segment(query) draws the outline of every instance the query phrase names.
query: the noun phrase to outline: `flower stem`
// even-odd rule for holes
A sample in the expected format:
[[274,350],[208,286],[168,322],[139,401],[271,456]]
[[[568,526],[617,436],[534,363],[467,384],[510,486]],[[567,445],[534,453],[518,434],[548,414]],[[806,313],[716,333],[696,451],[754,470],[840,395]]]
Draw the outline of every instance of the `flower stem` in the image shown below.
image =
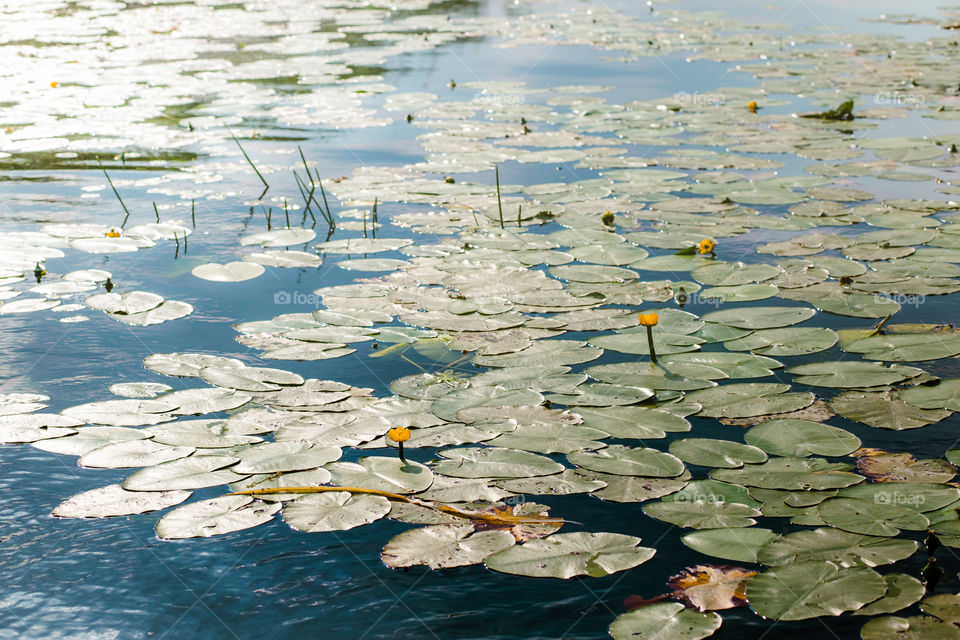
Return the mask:
[[406,464],[406,461],[404,455],[403,446],[403,442],[401,441],[397,442],[399,455],[399,459],[404,463]]
[[647,334],[648,346],[649,350],[652,363],[657,363],[657,358],[655,350],[653,338],[652,333],[652,326],[646,326]]

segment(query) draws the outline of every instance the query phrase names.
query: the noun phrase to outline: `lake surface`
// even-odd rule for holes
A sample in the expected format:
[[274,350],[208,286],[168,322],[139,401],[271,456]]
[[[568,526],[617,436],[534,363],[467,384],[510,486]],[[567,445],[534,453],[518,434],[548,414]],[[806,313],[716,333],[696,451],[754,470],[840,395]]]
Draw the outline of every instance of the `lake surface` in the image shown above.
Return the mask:
[[[959,118],[928,117],[957,107],[924,54],[926,43],[949,71],[957,17],[920,2],[908,21],[901,3],[744,3],[718,9],[716,3],[556,2],[223,2],[0,3],[0,200],[2,290],[20,293],[0,305],[0,393],[44,394],[47,414],[92,402],[119,399],[107,389],[117,383],[159,382],[178,390],[202,387],[202,379],[160,375],[142,364],[152,353],[206,353],[351,386],[383,399],[403,376],[448,371],[464,379],[486,370],[439,343],[389,350],[400,338],[350,343],[353,352],[332,359],[282,360],[259,357],[282,343],[259,334],[240,344],[234,325],[326,308],[316,291],[405,270],[394,263],[337,266],[343,260],[441,257],[453,241],[499,252],[507,229],[535,243],[570,229],[601,233],[604,210],[616,214],[616,232],[677,234],[658,247],[630,238],[652,256],[669,256],[704,237],[715,237],[717,261],[772,264],[804,254],[756,250],[809,233],[856,235],[877,230],[913,231],[900,218],[801,226],[790,207],[809,199],[849,208],[902,199],[947,203],[956,197],[956,165],[948,146],[960,141]],[[480,564],[439,570],[385,567],[382,546],[412,525],[386,518],[351,530],[305,534],[276,517],[261,526],[212,537],[162,541],[153,530],[164,511],[99,519],[53,518],[49,513],[71,496],[124,480],[135,470],[82,468],[76,458],[21,443],[0,446],[0,578],[0,638],[393,638],[480,639],[603,638],[629,596],[656,597],[682,568],[706,563],[764,567],[698,553],[680,540],[693,530],[647,516],[644,502],[615,502],[580,494],[510,496],[508,505],[534,500],[567,521],[561,532],[613,532],[638,537],[657,554],[640,566],[603,577],[533,578],[492,571]],[[70,305],[105,291],[101,280],[78,292],[27,292],[78,270],[107,270],[116,293],[144,291],[189,304],[190,314],[150,326],[129,325],[89,306],[5,313],[2,306],[30,297]],[[856,637],[867,618],[848,615],[775,623],[743,607],[722,610],[716,639],[778,635]],[[936,460],[958,445],[955,413],[918,431],[878,429],[837,415],[829,420],[870,446]],[[716,228],[649,214],[659,201],[714,195],[708,214],[736,204],[784,223]],[[636,324],[636,310],[677,309],[675,285],[695,280],[688,269],[646,270],[637,257],[624,263],[644,281],[669,281],[641,304],[614,304],[632,319],[617,328],[569,328],[562,339],[584,341]],[[261,275],[239,282],[209,281],[191,273],[199,265],[240,261],[245,254],[287,249],[324,257],[318,267],[266,267]],[[901,304],[892,323],[954,323],[958,296],[939,281],[926,293],[876,293]],[[686,437],[742,441],[744,429],[691,413],[691,431],[658,438],[608,438],[604,444],[666,449]],[[831,110],[850,96],[870,117],[796,133],[792,114]],[[736,302],[695,295],[682,309],[698,316],[739,306],[811,307],[810,299],[773,297]],[[304,176],[302,157],[323,183],[336,228],[328,230],[317,199],[308,215],[294,172]],[[317,243],[374,236],[402,240],[401,249],[357,254],[317,251]],[[100,242],[159,221],[152,244],[133,251],[74,242],[83,235]],[[316,230],[316,237],[267,248],[241,238],[288,227]],[[958,250],[954,203],[932,214],[948,243],[907,242],[907,246]],[[868,328],[883,316],[819,313],[805,327]],[[813,184],[811,166],[878,160],[887,163]],[[396,280],[422,308],[437,301],[409,293],[438,282],[434,264]],[[826,400],[848,389],[804,384],[779,368],[772,376],[733,382],[784,382]],[[776,358],[787,365],[861,358],[836,348]],[[588,233],[528,266],[556,281],[557,252],[594,245]],[[574,373],[599,364],[650,360],[646,355],[607,349],[598,360],[571,360]],[[944,572],[938,593],[960,590],[954,547],[937,554]],[[944,379],[960,376],[956,356],[909,363]],[[881,570],[918,576],[927,559],[922,550]],[[672,188],[679,183],[712,186],[747,176],[753,192]],[[464,291],[502,273],[466,261]],[[783,518],[758,517],[759,525],[784,535],[804,528]],[[343,462],[396,452],[343,446]],[[444,447],[407,448],[407,458],[425,465]],[[759,136],[746,104],[753,99],[771,126]],[[546,388],[555,408],[577,409],[572,394]],[[222,483],[194,491],[191,502],[226,494]],[[694,479],[705,479],[712,467],[687,463]],[[603,283],[605,276],[565,280],[564,286]],[[877,70],[891,67],[917,76],[894,80]],[[867,192],[860,194],[806,191],[826,186]],[[241,409],[194,413],[221,420]],[[499,213],[494,165],[499,173],[503,213]],[[642,180],[645,169],[674,173]],[[924,527],[900,536],[921,541]],[[898,616],[921,615],[914,603]],[[47,272],[34,278],[34,261]]]

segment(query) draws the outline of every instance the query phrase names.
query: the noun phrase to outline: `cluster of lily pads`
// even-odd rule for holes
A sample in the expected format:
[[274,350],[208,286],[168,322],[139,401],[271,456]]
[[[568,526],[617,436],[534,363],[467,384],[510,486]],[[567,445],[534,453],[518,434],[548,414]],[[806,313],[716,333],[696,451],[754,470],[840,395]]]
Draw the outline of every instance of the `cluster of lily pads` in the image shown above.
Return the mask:
[[[85,71],[80,83],[42,83],[9,110],[11,127],[0,136],[0,155],[12,164],[55,147],[66,164],[85,151],[149,146],[219,153],[225,126],[268,115],[279,127],[384,125],[404,116],[428,155],[414,165],[363,167],[328,185],[347,209],[338,215],[359,220],[377,199],[394,210],[383,217],[403,233],[354,238],[359,221],[308,250],[316,232],[291,226],[242,235],[243,261],[198,264],[192,275],[215,282],[247,281],[272,268],[314,269],[325,261],[374,277],[316,289],[324,308],[237,323],[238,341],[272,361],[403,357],[408,348],[447,364],[389,382],[390,395],[215,354],[155,353],[143,362],[149,371],[198,383],[181,391],[157,382],[115,384],[112,398],[44,414],[46,397],[23,393],[0,396],[0,440],[76,457],[83,468],[132,469],[125,481],[71,497],[53,511],[60,518],[101,518],[169,509],[155,527],[164,540],[220,535],[281,519],[291,527],[312,534],[350,529],[388,518],[416,525],[386,542],[381,558],[390,567],[483,565],[499,572],[536,577],[602,577],[643,564],[656,553],[633,535],[571,529],[562,512],[517,497],[586,494],[607,503],[643,503],[645,515],[685,530],[682,542],[700,554],[749,566],[681,566],[667,586],[676,603],[642,600],[609,627],[612,637],[701,638],[721,626],[719,611],[746,604],[763,617],[784,621],[845,614],[872,617],[861,630],[865,640],[905,637],[960,637],[960,595],[928,595],[936,579],[878,570],[914,557],[920,537],[960,549],[960,493],[954,481],[960,449],[933,460],[869,448],[834,416],[886,431],[913,429],[944,421],[960,408],[960,378],[948,376],[960,351],[960,331],[951,325],[898,322],[902,301],[960,292],[960,231],[954,202],[924,197],[877,198],[865,183],[876,178],[896,184],[933,183],[947,197],[959,191],[944,171],[960,164],[957,135],[872,138],[865,135],[884,120],[920,113],[927,119],[957,119],[960,109],[943,99],[957,83],[948,63],[959,55],[952,36],[891,47],[887,36],[857,36],[856,47],[838,56],[833,34],[806,34],[790,39],[712,14],[664,11],[657,21],[594,7],[498,18],[443,19],[381,7],[297,9],[297,35],[272,18],[287,2],[248,11],[209,1],[186,23],[218,29],[219,39],[194,60],[198,38],[160,7],[134,7],[119,25],[111,7],[83,9],[87,33],[106,28],[150,78],[93,95],[84,86],[115,75],[92,49],[70,49]],[[518,82],[460,82],[444,100],[434,93],[399,93],[376,78],[342,83],[351,66],[379,64],[391,56],[478,34],[503,38],[504,47],[547,42],[616,50],[626,59],[692,50],[691,58],[729,62],[762,80],[760,88],[716,88],[717,100],[666,99],[615,104],[602,99],[610,87],[582,85],[537,89]],[[42,281],[42,264],[68,247],[95,253],[138,251],[161,239],[185,242],[192,228],[175,221],[118,229],[102,225],[49,225],[40,232],[4,232],[0,271],[5,301],[20,292],[8,285],[37,276],[36,298],[2,302],[0,314],[49,308],[80,310],[60,300],[105,286],[110,272],[89,269]],[[143,291],[89,295],[83,304],[132,325],[184,317],[192,307]],[[591,176],[577,181],[492,186],[453,177],[510,163],[570,166]],[[199,162],[154,182],[151,192],[181,198],[223,195],[202,185],[245,166]],[[825,106],[873,95],[875,104],[800,117],[772,110],[800,93]],[[280,66],[306,89],[290,95],[265,86]],[[805,175],[777,175],[778,155],[809,160]],[[708,420],[725,424],[724,439],[681,436]],[[408,428],[407,460],[396,455],[390,429]],[[222,496],[187,503],[195,490],[227,486]],[[910,104],[882,103],[877,91],[912,95]],[[158,42],[185,59],[155,60]],[[835,317],[860,318],[861,327],[836,329]],[[63,111],[54,128],[37,104]],[[381,114],[360,100],[385,93]],[[37,70],[7,64],[12,81]],[[206,106],[178,109],[202,95],[216,98]],[[892,616],[918,602],[925,616]],[[51,29],[40,20],[17,28]],[[289,166],[260,165],[267,175]],[[257,44],[233,42],[256,33]],[[336,17],[336,32],[319,28]]]

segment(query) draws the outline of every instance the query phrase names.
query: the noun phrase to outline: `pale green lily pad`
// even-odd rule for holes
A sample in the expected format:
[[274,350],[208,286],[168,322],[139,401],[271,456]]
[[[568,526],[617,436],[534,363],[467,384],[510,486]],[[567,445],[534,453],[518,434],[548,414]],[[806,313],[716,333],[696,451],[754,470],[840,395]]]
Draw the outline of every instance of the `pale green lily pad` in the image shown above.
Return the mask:
[[837,342],[838,336],[833,330],[821,327],[788,327],[790,328],[768,329],[758,330],[738,339],[725,341],[724,347],[734,351],[749,350],[759,354],[773,356],[781,356],[804,355],[819,352],[830,348]]
[[797,457],[805,457],[810,455],[837,456],[847,455],[861,446],[860,439],[843,429],[807,420],[789,419],[772,419],[750,428],[744,438],[746,442],[774,455]]
[[930,616],[912,616],[907,618],[892,616],[874,618],[862,627],[861,632],[861,640],[890,640],[894,639],[913,640],[960,640],[960,628],[955,625]]
[[750,527],[751,528],[733,527],[729,528],[706,529],[687,534],[681,537],[682,542],[687,546],[703,554],[739,562],[747,562],[754,563],[758,562],[758,551],[780,536],[769,529]]
[[620,267],[599,265],[566,265],[549,268],[552,276],[569,281],[592,283],[612,282],[621,283],[637,279],[637,274],[632,270]]
[[706,285],[726,287],[761,282],[776,277],[781,271],[775,266],[759,263],[748,264],[741,262],[728,263],[724,262],[716,262],[694,269],[690,274],[692,278]]
[[814,402],[816,396],[809,392],[797,392],[787,393],[789,385],[774,383],[734,383],[692,392],[687,395],[688,400],[700,403],[704,407],[698,415],[710,417],[739,418],[771,414],[785,413],[805,408]]
[[741,469],[719,469],[710,473],[710,477],[721,481],[753,487],[772,489],[805,490],[821,490],[847,487],[862,482],[864,477],[847,471],[850,465],[831,463],[821,458],[802,458],[785,457],[771,459],[759,465],[751,465]]
[[627,476],[603,473],[581,469],[576,469],[576,475],[589,481],[598,481],[606,483],[605,487],[591,491],[591,495],[602,500],[623,503],[637,503],[662,497],[683,489],[687,484],[691,476],[688,470],[679,476],[668,478],[660,478],[636,476]]
[[710,636],[721,626],[722,618],[716,613],[712,611],[701,613],[685,607],[682,603],[670,602],[662,602],[638,608],[617,617],[610,626],[609,633],[614,640],[635,640],[641,638],[648,640],[699,640]]
[[150,326],[185,317],[194,311],[192,305],[184,302],[173,300],[166,300],[155,308],[140,313],[128,314],[112,313],[108,314],[112,319],[135,326]]
[[583,425],[602,430],[615,438],[655,439],[665,437],[666,432],[685,432],[690,430],[691,425],[685,418],[659,409],[632,406],[628,407],[589,408],[578,407],[575,412],[583,418]]
[[[589,345],[623,353],[649,355],[649,345],[645,334],[635,333],[620,333],[589,339]],[[654,328],[653,333],[654,348],[658,355],[667,355],[697,350],[704,340],[694,336],[661,331]]]
[[594,471],[618,475],[675,478],[684,472],[684,466],[681,460],[674,456],[651,448],[634,448],[621,445],[612,445],[604,449],[594,452],[576,452],[567,455],[567,459],[577,466]]
[[282,514],[284,521],[294,529],[310,533],[347,530],[375,521],[387,515],[390,510],[390,501],[383,496],[369,495],[353,495],[348,492],[325,492],[302,496],[284,505]]
[[832,562],[808,562],[774,568],[756,576],[748,582],[746,593],[751,608],[762,617],[779,620],[799,620],[826,615],[839,615],[844,612],[855,610],[882,597],[886,592],[886,583],[880,574],[866,567],[841,568]]
[[161,394],[173,391],[173,388],[163,383],[145,382],[139,383],[118,383],[114,384],[109,387],[110,392],[115,395],[127,398],[154,398]]
[[331,473],[333,485],[357,487],[404,494],[424,491],[433,483],[433,474],[429,468],[419,463],[411,461],[403,462],[396,458],[367,456],[359,458],[356,462],[332,462],[323,467]]
[[806,307],[739,307],[735,309],[726,309],[709,313],[702,317],[705,322],[717,323],[743,329],[764,329],[784,327],[802,322],[816,315],[816,310]]
[[137,440],[150,438],[150,434],[138,429],[123,427],[83,427],[77,428],[75,433],[61,438],[54,438],[39,440],[31,443],[34,448],[64,455],[82,456],[94,450],[111,444],[129,440]]
[[525,478],[551,475],[562,472],[566,467],[544,456],[524,451],[495,447],[488,448],[466,447],[440,451],[439,455],[445,459],[438,462],[433,467],[436,472],[443,475],[460,478]]
[[842,489],[838,494],[839,497],[855,498],[878,504],[891,504],[911,508],[920,512],[928,512],[944,508],[960,499],[960,489],[948,485],[929,482],[878,482],[874,483],[866,483]]
[[646,515],[678,526],[699,529],[721,529],[741,527],[749,527],[756,523],[755,518],[762,514],[759,510],[747,504],[710,500],[676,500],[655,502],[645,505],[643,509]]
[[810,530],[798,531],[772,541],[760,549],[757,558],[758,562],[772,566],[792,565],[816,562],[831,562],[841,566],[866,566],[871,567],[891,564],[907,558],[914,554],[917,548],[917,541],[849,532],[829,527],[822,527]]
[[906,403],[922,409],[940,409],[954,411],[960,411],[960,378],[941,379],[937,384],[919,385],[903,390],[900,397]]
[[838,414],[844,417],[873,427],[894,430],[914,429],[943,420],[952,414],[951,410],[931,409],[923,409],[901,401],[898,390],[885,390],[877,392],[867,392],[851,391],[840,394],[830,400],[830,406]]
[[413,529],[401,533],[391,539],[385,546],[381,554],[382,561],[388,566],[396,568],[423,565],[436,569],[466,566],[480,563],[493,554],[513,546],[516,540],[509,531],[497,530],[476,532],[471,524],[446,524]]
[[239,461],[231,470],[239,474],[265,474],[292,471],[297,471],[315,468],[339,459],[342,453],[340,447],[326,446],[314,446],[307,442],[288,442],[270,442],[254,445],[237,451],[236,455]]
[[100,518],[132,515],[169,508],[183,502],[193,494],[189,491],[143,492],[126,491],[118,483],[87,491],[76,495],[63,502],[54,509],[51,515],[62,518]]
[[197,278],[215,282],[240,282],[255,278],[262,274],[265,270],[263,266],[252,262],[230,262],[225,264],[215,263],[207,263],[194,267],[190,272]]
[[960,334],[905,333],[903,334],[887,334],[870,336],[842,346],[845,351],[862,354],[864,358],[871,360],[879,360],[909,362],[935,360],[960,354]]
[[756,447],[726,440],[698,438],[687,438],[673,441],[669,448],[669,452],[686,463],[710,467],[738,468],[746,464],[752,464],[764,462],[767,458],[766,454],[760,449]]
[[176,447],[162,444],[146,439],[128,439],[109,443],[84,453],[78,462],[81,467],[104,468],[128,468],[147,467],[190,456],[196,450],[192,447]]
[[795,384],[839,388],[866,388],[894,384],[921,374],[922,370],[901,365],[886,366],[880,363],[855,361],[844,361],[822,362],[803,364],[787,369],[786,372],[793,374]]
[[720,351],[702,352],[670,355],[660,359],[660,366],[677,375],[715,380],[730,378],[755,378],[773,375],[773,370],[784,366],[778,361],[769,357],[753,354],[732,353]]
[[935,616],[943,621],[956,624],[960,622],[960,595],[954,594],[937,594],[923,600],[921,604],[921,609],[926,613]]
[[901,308],[900,304],[889,298],[875,295],[863,294],[844,293],[840,295],[826,296],[814,298],[811,303],[820,310],[839,315],[866,318],[879,318],[897,313]]
[[228,495],[189,504],[175,509],[160,519],[156,526],[156,532],[159,537],[165,539],[177,539],[220,535],[257,526],[271,520],[273,516],[282,506],[278,503],[266,503],[254,500],[248,496],[237,496]]
[[854,498],[835,497],[821,502],[818,507],[819,515],[824,522],[834,527],[854,533],[879,536],[897,536],[901,529],[924,530],[931,522],[916,510],[890,503],[871,502]]
[[593,492],[602,489],[608,484],[601,480],[594,480],[586,479],[572,470],[568,469],[559,474],[537,477],[502,480],[495,482],[496,486],[510,492],[518,494],[549,495],[564,495]]
[[704,289],[699,293],[700,297],[706,300],[716,300],[723,303],[749,302],[771,298],[777,294],[779,289],[776,285],[768,283],[749,284],[719,287],[712,287]]
[[887,591],[885,596],[864,607],[853,613],[853,615],[864,616],[873,616],[883,614],[895,613],[916,603],[925,595],[926,589],[921,581],[911,576],[902,573],[884,574],[884,578],[887,583]]
[[123,488],[132,491],[166,491],[182,489],[197,489],[225,484],[238,479],[236,474],[226,468],[236,463],[238,458],[230,456],[212,455],[208,456],[194,456],[173,460],[142,469],[127,477],[122,484]]
[[536,577],[551,577],[565,579],[580,575],[602,577],[637,566],[650,559],[655,553],[654,549],[639,546],[640,538],[623,534],[576,532],[556,534],[543,538],[528,541],[521,545],[511,547],[487,558],[485,563],[488,568],[499,572]]
[[254,245],[259,245],[263,247],[281,247],[302,244],[308,242],[314,238],[316,234],[312,229],[294,228],[286,228],[251,234],[243,236],[239,239],[240,244],[245,246]]
[[434,400],[431,406],[431,410],[437,417],[452,422],[457,420],[457,412],[466,409],[475,409],[483,407],[495,408],[513,406],[539,406],[543,401],[543,397],[540,393],[524,389],[507,389],[497,386],[481,386],[451,392]]
[[548,454],[555,453],[570,453],[574,451],[600,449],[606,445],[598,440],[608,437],[607,433],[593,428],[576,425],[565,425],[560,433],[554,424],[521,424],[515,429],[486,442],[487,445]]

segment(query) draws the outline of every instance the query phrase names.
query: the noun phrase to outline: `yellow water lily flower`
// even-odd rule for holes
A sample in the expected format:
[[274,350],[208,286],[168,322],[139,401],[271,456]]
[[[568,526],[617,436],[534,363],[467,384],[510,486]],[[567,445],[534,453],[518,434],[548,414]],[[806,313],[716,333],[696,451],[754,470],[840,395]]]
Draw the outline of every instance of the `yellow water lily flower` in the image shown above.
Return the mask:
[[758,106],[756,102],[757,101],[750,101],[747,105],[748,110],[752,113],[756,113],[757,111]]
[[638,319],[641,326],[650,327],[657,325],[659,319],[657,313],[652,312],[650,313],[643,313],[639,314]]
[[701,255],[712,254],[716,245],[714,241],[709,238],[704,238],[697,246],[697,252]]
[[112,238],[117,238],[121,235],[117,230],[113,229],[112,229],[105,233],[105,237]]
[[411,435],[410,429],[403,427],[394,427],[389,430],[387,434],[388,437],[395,442],[401,443],[410,440]]

